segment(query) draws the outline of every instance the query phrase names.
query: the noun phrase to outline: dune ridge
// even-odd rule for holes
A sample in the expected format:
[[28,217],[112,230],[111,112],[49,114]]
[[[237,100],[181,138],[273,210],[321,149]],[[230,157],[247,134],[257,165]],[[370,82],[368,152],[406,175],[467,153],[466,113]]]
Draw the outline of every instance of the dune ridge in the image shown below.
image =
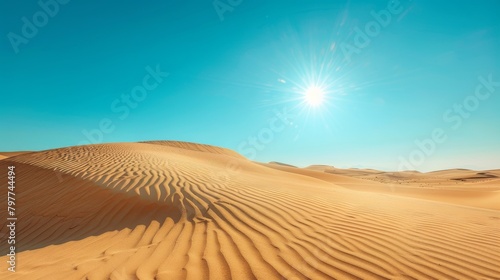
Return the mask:
[[[1,257],[0,279],[11,279],[421,279],[500,279],[500,214],[498,210],[395,195],[355,188],[362,185],[384,185],[380,182],[332,174],[326,179],[315,173],[283,171],[287,166],[276,168],[252,162],[227,149],[191,143],[161,142],[107,144],[72,147],[25,154],[0,160],[1,171],[9,165],[16,165],[18,210],[19,271],[12,275],[5,269],[6,257]],[[5,171],[0,177],[3,191],[7,180]],[[6,193],[2,191],[0,200],[6,201]],[[6,242],[2,242],[0,248],[6,252]]]

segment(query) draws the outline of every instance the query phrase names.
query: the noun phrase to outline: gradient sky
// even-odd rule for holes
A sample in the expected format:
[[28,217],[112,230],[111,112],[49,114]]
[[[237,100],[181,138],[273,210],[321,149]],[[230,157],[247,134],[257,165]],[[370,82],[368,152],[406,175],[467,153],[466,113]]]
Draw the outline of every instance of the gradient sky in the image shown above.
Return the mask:
[[[0,45],[1,71],[0,151],[40,150],[81,144],[85,142],[120,142],[169,139],[210,144],[231,148],[256,161],[278,161],[303,166],[314,164],[397,170],[405,160],[415,169],[424,171],[459,167],[477,169],[500,168],[500,1],[493,1],[371,1],[244,1],[227,11],[218,13],[212,1],[73,1],[48,7],[56,11],[43,22],[43,8],[35,1],[3,1],[0,5],[2,38]],[[169,74],[139,102],[127,103],[121,98],[141,86],[148,73],[147,66]],[[317,107],[307,106],[302,94],[313,85],[324,87],[326,102]],[[40,26],[35,34],[23,33],[23,16],[32,24],[34,15]],[[423,140],[431,137],[437,129],[439,142]],[[220,0],[219,8],[229,7],[230,1]],[[375,14],[381,14],[383,26],[376,22]],[[104,120],[106,131],[95,132]],[[369,43],[360,39],[359,31],[367,36]],[[465,103],[461,113],[455,106]],[[482,100],[475,96],[477,86]]]

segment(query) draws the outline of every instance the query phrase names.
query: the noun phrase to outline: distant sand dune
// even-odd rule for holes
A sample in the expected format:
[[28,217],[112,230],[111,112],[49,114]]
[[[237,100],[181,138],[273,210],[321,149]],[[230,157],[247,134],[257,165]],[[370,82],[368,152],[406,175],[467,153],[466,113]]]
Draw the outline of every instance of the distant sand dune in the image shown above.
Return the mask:
[[285,165],[263,164],[272,168],[316,178],[354,190],[365,191],[417,198],[490,209],[500,210],[500,179],[495,170],[480,172],[468,170],[451,170],[423,173],[410,171],[398,172],[388,172],[354,169],[337,169],[332,167],[316,166],[305,168],[293,168]]
[[31,152],[24,151],[20,151],[18,152],[0,152],[0,160],[7,158],[12,157],[23,154],[29,153]]
[[[419,198],[387,194],[384,183],[377,180],[296,168],[283,165],[254,163],[232,151],[212,146],[178,142],[149,142],[108,144],[72,147],[20,155],[0,160],[0,170],[7,170],[8,165],[15,164],[17,173],[18,229],[18,272],[11,274],[6,271],[6,256],[1,257],[0,279],[311,279],[500,279],[500,211],[458,202],[451,204],[444,200]],[[6,190],[6,172],[1,172],[0,179],[2,190]],[[0,200],[6,202],[6,191],[1,191]],[[486,185],[484,191],[497,192],[493,187]],[[7,243],[1,242],[0,249],[6,253]],[[6,214],[3,206],[0,212],[3,218]]]

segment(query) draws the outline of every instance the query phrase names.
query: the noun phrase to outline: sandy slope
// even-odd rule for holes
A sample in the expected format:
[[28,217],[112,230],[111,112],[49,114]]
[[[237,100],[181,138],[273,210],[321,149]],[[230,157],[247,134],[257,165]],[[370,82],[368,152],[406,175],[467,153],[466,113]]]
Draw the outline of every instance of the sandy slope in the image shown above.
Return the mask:
[[18,152],[0,152],[0,160],[11,157],[27,153],[31,153],[27,151],[20,151]]
[[[6,170],[7,165],[15,165],[17,170],[18,252],[18,273],[6,273],[6,256],[0,257],[0,279],[357,279],[500,279],[500,211],[482,207],[388,194],[382,190],[384,184],[375,180],[315,171],[280,170],[272,166],[253,163],[231,151],[209,146],[175,142],[109,144],[67,148],[14,156],[0,161],[0,170]],[[6,171],[0,174],[1,201],[6,201]],[[362,186],[381,187],[380,191],[363,191]],[[0,249],[6,253],[6,242],[2,239]],[[5,218],[5,209],[1,206],[0,213]],[[499,192],[490,187],[489,192]]]
[[355,190],[374,192],[398,196],[403,196],[476,207],[500,210],[500,175],[498,170],[492,170],[479,172],[477,171],[457,169],[423,173],[413,171],[395,172],[386,172],[371,170],[349,169],[338,169],[333,167],[313,166],[306,168],[295,168],[281,164],[272,164],[263,165],[276,169],[316,178]]

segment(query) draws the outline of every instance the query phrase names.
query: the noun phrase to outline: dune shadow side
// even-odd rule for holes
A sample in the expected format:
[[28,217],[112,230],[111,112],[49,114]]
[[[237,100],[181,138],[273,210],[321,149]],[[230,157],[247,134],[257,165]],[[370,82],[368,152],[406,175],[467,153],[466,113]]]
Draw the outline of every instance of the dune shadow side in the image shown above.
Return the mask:
[[[15,207],[17,220],[16,225],[16,246],[17,252],[42,248],[51,245],[56,245],[78,240],[112,231],[118,231],[126,228],[133,229],[140,225],[148,225],[155,220],[161,224],[170,219],[174,222],[178,222],[182,216],[182,210],[176,203],[160,202],[149,200],[134,193],[119,192],[99,186],[90,181],[59,173],[54,171],[7,160],[1,160],[0,165],[0,170],[5,170],[0,175],[0,201],[7,201],[7,168],[10,164],[15,166],[16,174],[16,203]],[[3,219],[0,249],[4,252],[8,249],[6,226],[6,219]],[[0,212],[0,217],[7,217],[7,207],[1,207]]]

